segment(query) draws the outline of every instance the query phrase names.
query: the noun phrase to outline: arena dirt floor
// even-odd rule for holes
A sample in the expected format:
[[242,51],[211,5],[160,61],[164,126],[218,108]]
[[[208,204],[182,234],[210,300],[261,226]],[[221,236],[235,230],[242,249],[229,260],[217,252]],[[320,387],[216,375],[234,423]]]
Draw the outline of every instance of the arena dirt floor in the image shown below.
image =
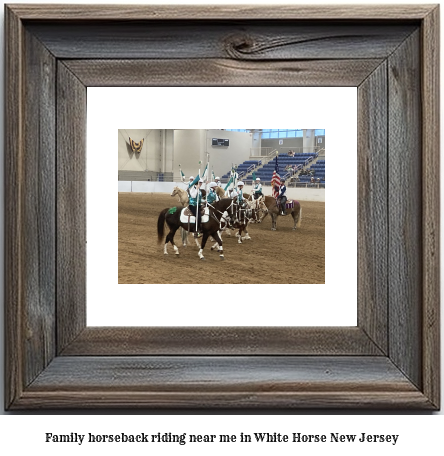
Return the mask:
[[[239,244],[233,234],[230,238],[224,233],[223,240],[225,260],[221,260],[217,252],[210,250],[212,243],[208,242],[204,250],[205,260],[200,260],[197,254],[199,250],[190,234],[187,248],[182,247],[179,230],[174,237],[180,253],[176,256],[170,243],[167,256],[163,254],[164,240],[158,245],[157,224],[159,213],[165,208],[178,205],[177,199],[168,194],[154,193],[119,193],[119,284],[201,283],[240,284],[310,284],[325,283],[325,202],[301,202],[302,212],[302,223],[300,228],[293,231],[293,220],[291,216],[277,218],[277,231],[271,231],[271,216],[267,216],[262,223],[249,225],[248,231],[252,239]],[[165,225],[165,235],[169,231]],[[200,267],[197,275],[195,267]]]

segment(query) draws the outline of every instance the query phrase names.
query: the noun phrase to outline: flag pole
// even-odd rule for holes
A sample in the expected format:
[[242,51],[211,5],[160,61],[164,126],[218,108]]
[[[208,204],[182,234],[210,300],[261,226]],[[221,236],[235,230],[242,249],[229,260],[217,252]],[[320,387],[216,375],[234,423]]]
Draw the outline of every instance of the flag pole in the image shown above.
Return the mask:
[[181,169],[181,164],[179,164],[179,169],[182,182],[185,183],[184,176],[185,178],[185,176]]
[[[197,233],[198,225],[199,206],[199,194],[200,190],[198,189],[196,200],[197,205],[196,208],[195,227],[195,233]],[[198,177],[200,181],[201,176],[200,175],[201,171],[200,167],[199,168]],[[201,161],[199,161],[199,167],[201,164]]]
[[206,171],[207,169],[206,175],[206,179],[205,177],[206,183],[205,181],[206,199],[206,207],[208,207],[208,199],[207,201],[208,195],[208,191],[209,193],[208,187],[208,183],[209,167],[209,163],[210,157],[208,151],[207,154],[207,164]]

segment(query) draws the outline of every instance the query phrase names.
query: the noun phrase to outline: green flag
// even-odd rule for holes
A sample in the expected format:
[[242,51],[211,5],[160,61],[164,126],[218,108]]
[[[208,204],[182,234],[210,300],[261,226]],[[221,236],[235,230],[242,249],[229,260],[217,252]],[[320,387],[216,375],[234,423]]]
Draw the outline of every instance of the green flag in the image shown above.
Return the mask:
[[197,175],[193,182],[189,184],[188,188],[189,188],[194,185],[195,185],[199,182],[200,178],[199,174],[198,177]]
[[230,185],[233,181],[233,176],[231,176],[228,182],[224,188],[224,191],[227,191]]
[[185,181],[185,176],[181,169],[180,170],[181,178],[184,183]]
[[256,175],[255,171],[253,171],[252,176],[253,181],[257,180],[256,179]]
[[207,175],[206,177],[207,172],[208,164],[207,164],[204,170],[202,176],[202,178],[205,182]]

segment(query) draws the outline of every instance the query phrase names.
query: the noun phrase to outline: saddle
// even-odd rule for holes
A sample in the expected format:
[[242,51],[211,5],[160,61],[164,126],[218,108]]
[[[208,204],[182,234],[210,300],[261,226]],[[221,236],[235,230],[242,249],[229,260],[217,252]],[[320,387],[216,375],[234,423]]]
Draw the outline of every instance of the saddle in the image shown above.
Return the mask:
[[[183,223],[188,223],[192,224],[196,222],[195,217],[190,210],[189,207],[185,207],[181,212],[180,217],[180,221]],[[209,208],[203,207],[200,212],[201,216],[201,223],[205,223],[209,221]]]
[[[287,198],[286,205],[286,209],[293,209],[294,207],[294,200],[288,200]],[[281,199],[282,198],[278,198],[277,203],[277,207],[280,207]]]

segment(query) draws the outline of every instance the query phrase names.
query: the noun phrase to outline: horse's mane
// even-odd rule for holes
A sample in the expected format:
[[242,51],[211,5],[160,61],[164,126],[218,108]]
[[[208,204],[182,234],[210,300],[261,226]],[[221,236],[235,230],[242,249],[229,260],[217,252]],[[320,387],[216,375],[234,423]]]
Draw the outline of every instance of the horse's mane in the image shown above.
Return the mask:
[[213,206],[216,209],[222,211],[226,210],[227,207],[229,207],[233,200],[230,198],[223,198],[219,201],[214,203]]
[[175,186],[174,189],[176,189],[182,193],[186,192],[186,190],[181,188],[177,186]]
[[216,188],[215,186],[215,191],[219,197],[224,198],[225,194],[225,192],[222,188],[222,187],[217,186]]

